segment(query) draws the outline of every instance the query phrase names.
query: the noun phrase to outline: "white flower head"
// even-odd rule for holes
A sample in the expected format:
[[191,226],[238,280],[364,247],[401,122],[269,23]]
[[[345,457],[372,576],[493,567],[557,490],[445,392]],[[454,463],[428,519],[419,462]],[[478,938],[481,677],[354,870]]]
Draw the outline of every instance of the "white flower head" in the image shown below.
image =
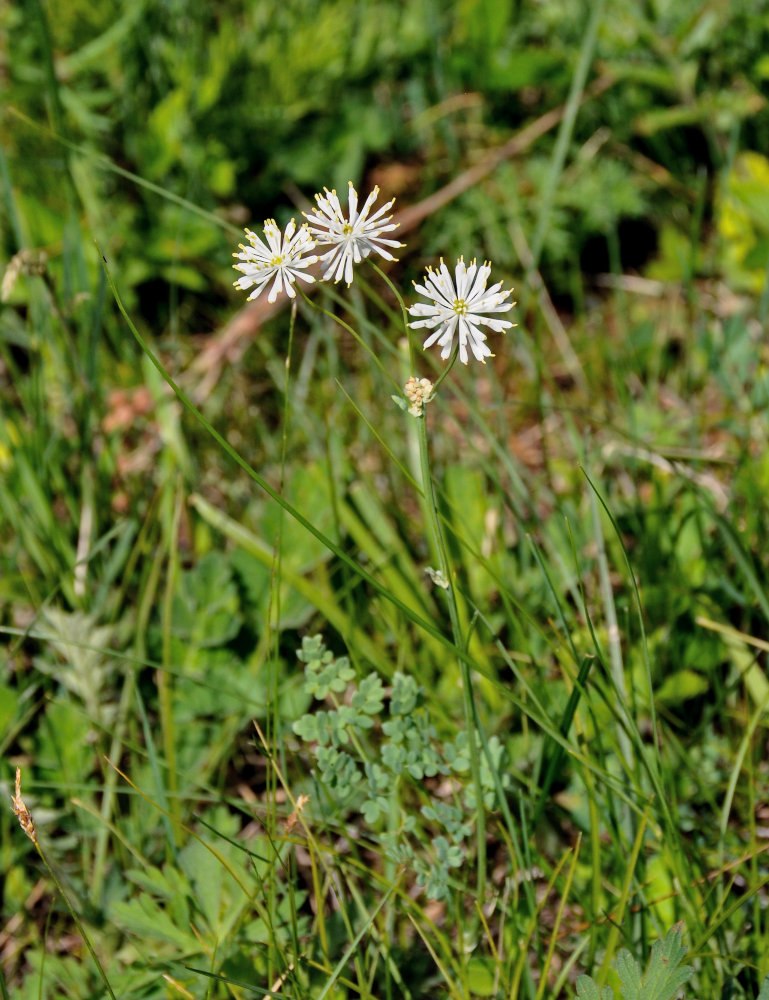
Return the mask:
[[423,344],[426,349],[436,342],[442,347],[441,358],[449,358],[456,331],[459,339],[459,356],[462,363],[468,364],[468,344],[475,358],[485,364],[485,358],[494,356],[486,343],[486,336],[480,327],[485,326],[495,332],[502,332],[516,324],[506,320],[492,318],[483,314],[509,311],[516,303],[506,301],[512,290],[501,290],[501,281],[487,290],[486,286],[491,270],[489,263],[478,266],[476,259],[468,267],[461,256],[456,265],[454,280],[442,258],[437,272],[428,267],[424,285],[414,284],[417,291],[431,301],[412,305],[408,310],[410,316],[421,317],[408,325],[413,328],[429,328],[433,330]]
[[241,252],[232,255],[242,262],[232,266],[244,274],[234,282],[235,287],[245,290],[256,286],[248,297],[249,301],[258,297],[268,283],[273,282],[267,300],[272,303],[283,290],[292,300],[296,295],[293,285],[297,278],[313,284],[315,278],[304,270],[319,259],[316,255],[303,256],[316,246],[305,223],[298,230],[293,219],[287,225],[284,234],[280,231],[275,220],[269,219],[264,222],[263,232],[267,243],[249,229],[245,230],[250,245],[239,244]]
[[387,260],[396,260],[386,247],[399,248],[404,244],[382,237],[384,233],[394,230],[400,224],[391,222],[391,216],[385,215],[394,203],[394,198],[369,215],[371,209],[379,194],[379,189],[376,185],[359,212],[358,207],[358,195],[353,185],[349,181],[348,200],[348,213],[346,218],[335,190],[324,189],[325,195],[315,194],[317,206],[311,213],[303,213],[310,224],[310,231],[318,244],[331,246],[320,258],[322,263],[329,262],[322,276],[324,281],[333,278],[336,283],[343,278],[349,287],[353,277],[353,263],[358,264],[374,250]]

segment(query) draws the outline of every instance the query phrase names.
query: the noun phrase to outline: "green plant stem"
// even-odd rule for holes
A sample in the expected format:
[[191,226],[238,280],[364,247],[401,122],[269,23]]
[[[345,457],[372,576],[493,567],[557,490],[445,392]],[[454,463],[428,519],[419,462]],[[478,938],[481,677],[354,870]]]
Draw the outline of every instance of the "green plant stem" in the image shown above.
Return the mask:
[[[401,813],[399,789],[400,780],[396,779],[393,783],[388,799],[387,830],[389,836],[394,838],[399,829],[401,821]],[[394,884],[397,876],[397,863],[385,854],[384,872],[386,881],[390,884]],[[395,913],[394,908],[388,908],[385,917],[385,925],[387,934],[390,939],[394,931]]]
[[385,895],[366,919],[337,964],[318,995],[317,1000],[324,1000],[332,991],[341,973],[351,958],[355,955],[358,944],[369,929],[374,925],[374,921],[378,913],[386,904],[397,887],[397,883],[393,883]]
[[456,359],[458,351],[458,343],[454,349],[453,354],[448,365],[438,378],[433,385],[433,389],[431,394],[431,398],[435,396],[440,386],[448,374]]
[[64,890],[53,868],[49,862],[36,837],[32,839],[38,854],[43,862],[55,885],[69,910],[87,948],[96,966],[107,991],[112,1000],[117,1000],[108,980],[104,969],[96,953],[84,926]]
[[[419,441],[422,487],[434,545],[439,561],[439,569],[447,584],[446,594],[454,644],[467,653],[460,623],[453,578],[443,526],[437,507],[430,463],[426,417],[424,412],[419,419]],[[470,758],[471,772],[476,804],[477,864],[477,892],[479,900],[483,900],[486,878],[486,840],[484,803],[479,761],[475,743],[476,719],[470,666],[466,658],[458,658],[462,684],[463,706]],[[452,367],[457,355],[456,348],[448,367]]]
[[629,857],[619,898],[612,914],[611,929],[608,936],[604,958],[598,974],[598,985],[603,987],[607,978],[611,961],[616,952],[617,942],[623,929],[623,924],[627,911],[636,869],[644,839],[644,835],[651,811],[651,802],[649,802],[638,825],[635,838]]
[[[271,749],[281,760],[281,766],[285,768],[281,738],[279,694],[280,672],[280,657],[279,653],[282,607],[281,598],[283,578],[282,565],[285,512],[283,507],[278,507],[278,525],[274,543],[271,571],[269,604],[267,613],[270,653],[268,657],[268,685],[270,710],[267,715],[265,734]],[[295,299],[290,312],[288,343],[286,349],[280,460],[280,475],[278,491],[281,495],[285,488],[289,425],[291,417],[290,395],[291,377],[291,363],[297,306]],[[270,804],[267,816],[267,827],[273,837],[277,835],[278,818],[276,794],[278,783],[274,769],[267,769],[267,800]],[[276,879],[268,879],[267,884],[267,907],[273,922],[278,923],[277,910],[278,904]],[[275,979],[274,951],[271,947],[267,953],[268,969],[268,979],[271,983]],[[289,868],[293,863],[293,854],[288,859]]]
[[[409,356],[412,373],[416,374],[416,352],[414,344],[414,338],[408,334],[410,331],[408,319],[408,312],[403,299],[398,289],[383,270],[369,257],[368,262],[373,269],[386,284],[398,302],[400,307],[409,351]],[[447,373],[451,366],[451,363],[446,369],[444,375]]]
[[173,602],[178,574],[178,561],[177,542],[181,518],[182,498],[181,482],[179,480],[173,511],[169,542],[168,567],[162,603],[162,657],[163,669],[157,672],[157,689],[167,777],[169,809],[171,816],[175,846],[180,846],[181,828],[181,810],[178,792],[178,779],[175,749],[175,727],[171,681],[169,670],[172,664],[171,641]]
[[[280,671],[279,640],[282,609],[281,604],[283,540],[285,511],[281,505],[278,510],[278,526],[274,544],[270,586],[270,600],[267,617],[267,627],[270,632],[274,629],[275,639],[269,660],[270,664],[268,683],[269,696],[272,711],[267,717],[266,735],[272,746],[273,741],[279,753],[278,742],[280,734],[279,711],[279,677]],[[288,443],[288,430],[291,417],[290,392],[291,380],[291,363],[296,314],[296,300],[290,310],[288,341],[286,350],[280,457],[280,475],[278,491],[282,496],[285,486]],[[268,784],[273,776],[273,772],[268,772]]]

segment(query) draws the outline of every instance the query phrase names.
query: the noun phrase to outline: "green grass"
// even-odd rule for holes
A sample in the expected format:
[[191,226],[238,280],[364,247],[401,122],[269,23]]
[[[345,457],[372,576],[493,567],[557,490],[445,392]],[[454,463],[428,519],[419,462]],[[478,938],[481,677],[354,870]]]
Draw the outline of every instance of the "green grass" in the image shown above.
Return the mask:
[[[38,2],[3,16],[12,40],[9,128],[0,147],[3,259],[19,272],[0,309],[0,748],[0,780],[10,799],[17,765],[39,841],[27,840],[9,808],[0,813],[2,995],[16,997],[436,997],[601,998],[651,963],[638,1000],[669,1000],[684,981],[679,923],[692,972],[686,996],[766,999],[767,955],[767,567],[766,162],[757,152],[767,128],[764,6],[596,7],[592,21],[567,5],[477,3],[448,14],[437,4],[377,6],[341,0],[319,13],[313,37],[295,6],[230,8],[214,19],[201,5],[83,10],[52,20]],[[244,301],[227,287],[239,227],[273,214],[282,221],[323,185],[392,181],[404,204],[419,202],[550,108],[565,107],[558,127],[409,232],[397,267],[358,269],[352,288],[322,286],[248,335],[248,348],[206,377],[199,360]],[[494,279],[517,285],[516,330],[489,337],[495,360],[453,367],[419,420],[392,401],[413,371],[399,302],[428,263],[493,256]],[[657,234],[657,252],[632,265],[626,225],[640,219]],[[446,364],[411,340],[418,375],[437,379]],[[586,270],[598,243],[607,258],[598,281]],[[585,88],[601,72],[613,83],[589,100]],[[339,22],[356,27],[351,50],[338,37]]]

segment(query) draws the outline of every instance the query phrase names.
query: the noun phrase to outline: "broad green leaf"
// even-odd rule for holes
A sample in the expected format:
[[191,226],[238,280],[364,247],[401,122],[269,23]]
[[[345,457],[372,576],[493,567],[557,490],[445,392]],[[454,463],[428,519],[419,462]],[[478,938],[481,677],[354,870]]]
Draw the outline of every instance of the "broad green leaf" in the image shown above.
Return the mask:
[[8,731],[12,722],[16,717],[19,701],[19,697],[16,691],[11,688],[4,683],[0,683],[0,733],[4,733]]
[[166,911],[148,896],[143,894],[139,898],[125,902],[114,902],[110,908],[111,920],[115,925],[140,938],[144,949],[151,949],[153,942],[164,942],[171,943],[187,955],[198,954],[202,948],[192,931],[177,925]]
[[688,668],[677,670],[667,677],[656,693],[656,700],[661,703],[673,706],[679,705],[684,702],[705,693],[710,687],[710,683],[707,677]]
[[467,979],[471,994],[475,996],[485,997],[494,996],[496,985],[495,964],[492,958],[472,957],[467,964]]
[[233,580],[229,559],[224,553],[213,551],[204,556],[193,569],[181,574],[178,587],[174,596],[172,618],[172,633],[182,646],[212,647],[224,645],[236,636],[242,623],[238,593]]
[[198,840],[191,840],[179,855],[179,862],[192,884],[194,900],[206,919],[209,928],[216,938],[220,937],[219,933],[225,910],[225,899],[227,895],[223,891],[225,868],[220,860]]
[[638,964],[626,948],[621,951],[614,964],[621,981],[621,987],[624,1000],[672,1000],[694,972],[692,966],[680,966],[687,949],[681,943],[681,930],[670,930],[663,940],[654,943],[646,973],[642,979]]
[[576,984],[577,986],[577,997],[581,1000],[614,1000],[613,993],[609,986],[605,986],[599,991],[598,986],[591,977],[584,975],[578,977]]

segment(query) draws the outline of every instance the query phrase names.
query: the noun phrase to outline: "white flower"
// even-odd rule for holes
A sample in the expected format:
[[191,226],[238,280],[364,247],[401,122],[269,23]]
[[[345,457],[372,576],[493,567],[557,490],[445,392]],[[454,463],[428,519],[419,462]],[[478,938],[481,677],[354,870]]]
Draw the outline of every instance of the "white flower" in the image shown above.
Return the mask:
[[232,255],[243,262],[232,266],[244,274],[234,282],[235,287],[245,290],[257,285],[248,297],[249,301],[255,299],[270,281],[274,280],[268,296],[268,302],[274,302],[279,294],[284,290],[291,299],[297,295],[292,285],[298,277],[312,284],[316,279],[303,271],[318,260],[317,255],[303,256],[315,246],[307,225],[303,224],[298,230],[293,218],[288,224],[283,235],[274,220],[269,219],[264,222],[263,232],[268,244],[249,229],[245,230],[250,246],[239,245],[241,252]]
[[369,213],[379,193],[379,188],[375,187],[367,199],[361,211],[357,210],[358,196],[353,184],[349,181],[348,202],[348,218],[346,218],[335,190],[324,189],[326,195],[316,194],[317,207],[310,213],[304,213],[310,224],[310,231],[319,244],[332,247],[319,258],[329,265],[321,278],[328,281],[332,276],[336,283],[343,277],[349,287],[353,276],[353,263],[358,264],[374,250],[387,260],[395,259],[386,247],[400,248],[403,244],[382,237],[382,234],[393,230],[400,224],[390,222],[391,216],[384,215],[394,203],[394,198],[381,207],[369,217]]
[[442,347],[441,358],[448,358],[451,352],[455,332],[458,331],[460,361],[468,363],[468,343],[476,359],[485,364],[485,357],[493,357],[480,326],[485,326],[497,333],[516,325],[509,321],[491,318],[482,314],[508,311],[516,303],[505,301],[511,293],[509,289],[501,292],[501,281],[487,290],[486,285],[491,269],[488,263],[478,266],[475,259],[468,268],[461,257],[457,262],[454,281],[442,258],[438,271],[428,267],[424,285],[415,284],[416,291],[433,301],[412,305],[408,311],[411,316],[423,317],[408,325],[413,328],[430,328],[434,330],[424,342],[424,349],[436,342]]

